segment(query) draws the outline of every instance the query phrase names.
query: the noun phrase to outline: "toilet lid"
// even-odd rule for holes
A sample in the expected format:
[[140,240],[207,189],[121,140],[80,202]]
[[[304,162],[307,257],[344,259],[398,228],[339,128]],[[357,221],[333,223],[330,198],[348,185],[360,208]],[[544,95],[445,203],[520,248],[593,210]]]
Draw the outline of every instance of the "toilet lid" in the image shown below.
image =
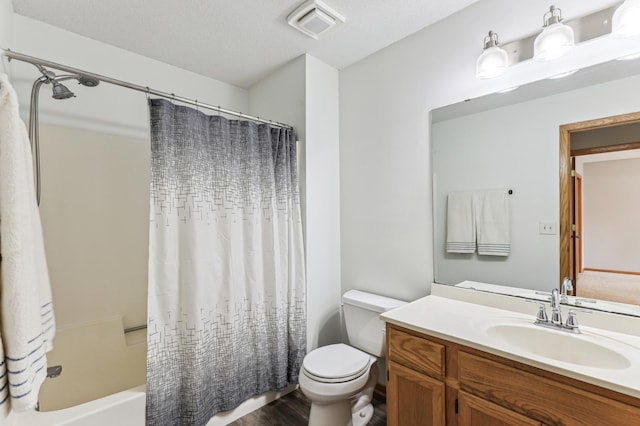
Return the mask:
[[315,380],[322,382],[345,382],[359,377],[368,370],[372,357],[368,354],[345,344],[333,344],[316,349],[312,351],[304,358],[303,367],[306,373]]

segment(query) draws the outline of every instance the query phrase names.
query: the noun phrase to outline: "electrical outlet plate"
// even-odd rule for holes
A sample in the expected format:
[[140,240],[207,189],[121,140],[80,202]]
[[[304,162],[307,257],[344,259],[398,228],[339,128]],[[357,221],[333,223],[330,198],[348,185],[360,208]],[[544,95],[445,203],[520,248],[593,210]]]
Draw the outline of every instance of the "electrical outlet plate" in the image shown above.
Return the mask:
[[552,222],[540,222],[539,225],[539,234],[548,235],[556,235],[557,233],[557,224]]

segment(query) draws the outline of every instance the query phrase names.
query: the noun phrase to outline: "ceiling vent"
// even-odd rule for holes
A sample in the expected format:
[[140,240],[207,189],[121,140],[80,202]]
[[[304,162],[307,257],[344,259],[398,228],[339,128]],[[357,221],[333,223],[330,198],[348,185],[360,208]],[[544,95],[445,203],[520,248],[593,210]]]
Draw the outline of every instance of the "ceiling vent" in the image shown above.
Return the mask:
[[345,22],[345,18],[326,4],[319,0],[309,0],[300,6],[287,17],[288,24],[312,38],[317,39],[323,34],[338,24]]

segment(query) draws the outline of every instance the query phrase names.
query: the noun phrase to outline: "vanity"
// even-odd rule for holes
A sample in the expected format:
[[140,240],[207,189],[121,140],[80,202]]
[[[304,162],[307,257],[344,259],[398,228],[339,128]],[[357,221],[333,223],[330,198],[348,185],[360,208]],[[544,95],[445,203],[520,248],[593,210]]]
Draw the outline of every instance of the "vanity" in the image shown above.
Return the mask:
[[[607,318],[605,314],[578,314],[579,319],[583,318],[591,325],[580,325],[581,334],[535,326],[537,305],[522,299],[496,295],[487,296],[469,289],[455,289],[434,285],[431,295],[381,315],[387,323],[387,417],[389,425],[634,425],[640,423],[640,328],[630,335],[615,330],[625,322],[623,318]],[[593,323],[603,321],[604,328],[595,328]]]

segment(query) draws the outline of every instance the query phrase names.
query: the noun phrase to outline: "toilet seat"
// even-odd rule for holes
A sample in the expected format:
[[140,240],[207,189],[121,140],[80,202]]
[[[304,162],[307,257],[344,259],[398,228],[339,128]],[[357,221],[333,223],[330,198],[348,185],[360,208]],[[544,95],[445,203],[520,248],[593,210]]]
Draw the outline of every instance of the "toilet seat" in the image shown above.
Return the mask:
[[304,359],[302,368],[304,372],[309,378],[322,383],[340,383],[354,380],[368,372],[373,358],[368,354],[350,346],[343,344],[333,344],[316,349],[310,352]]

